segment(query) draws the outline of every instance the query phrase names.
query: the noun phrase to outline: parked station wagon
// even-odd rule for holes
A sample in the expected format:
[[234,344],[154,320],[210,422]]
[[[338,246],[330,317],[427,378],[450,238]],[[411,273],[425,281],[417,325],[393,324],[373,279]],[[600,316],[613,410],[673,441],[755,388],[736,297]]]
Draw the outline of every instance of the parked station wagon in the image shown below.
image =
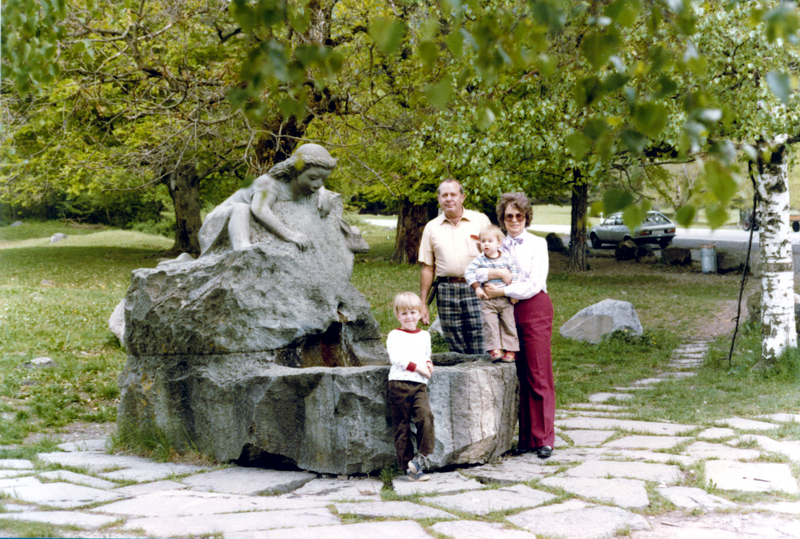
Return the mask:
[[656,211],[649,211],[640,225],[632,232],[624,223],[621,212],[609,215],[602,223],[591,228],[589,235],[593,248],[599,248],[605,244],[615,244],[629,239],[638,244],[654,243],[665,249],[674,239],[676,230],[675,225],[671,220],[661,213]]

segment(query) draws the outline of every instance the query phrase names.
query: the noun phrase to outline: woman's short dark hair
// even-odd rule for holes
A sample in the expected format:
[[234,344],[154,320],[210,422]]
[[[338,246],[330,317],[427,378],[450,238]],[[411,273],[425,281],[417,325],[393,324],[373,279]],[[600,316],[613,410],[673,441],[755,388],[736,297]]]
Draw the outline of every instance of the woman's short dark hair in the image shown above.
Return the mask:
[[503,193],[496,207],[496,212],[499,224],[505,233],[506,231],[504,220],[506,209],[509,205],[516,207],[516,209],[525,215],[525,228],[529,226],[532,220],[532,208],[528,197],[523,192]]

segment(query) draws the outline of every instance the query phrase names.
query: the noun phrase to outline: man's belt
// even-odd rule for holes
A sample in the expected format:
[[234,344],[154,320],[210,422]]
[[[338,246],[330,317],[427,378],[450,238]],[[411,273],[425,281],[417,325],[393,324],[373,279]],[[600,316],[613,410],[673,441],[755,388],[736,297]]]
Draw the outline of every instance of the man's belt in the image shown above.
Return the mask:
[[428,296],[426,299],[427,306],[431,304],[436,296],[438,285],[442,283],[449,283],[466,284],[466,279],[463,277],[456,277],[443,276],[435,278],[429,291]]

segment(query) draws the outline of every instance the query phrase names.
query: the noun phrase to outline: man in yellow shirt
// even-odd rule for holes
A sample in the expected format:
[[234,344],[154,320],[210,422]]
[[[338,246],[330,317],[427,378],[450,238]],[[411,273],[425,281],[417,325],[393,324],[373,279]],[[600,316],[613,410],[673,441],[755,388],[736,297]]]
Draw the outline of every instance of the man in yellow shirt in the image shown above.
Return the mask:
[[464,209],[463,204],[465,197],[461,184],[453,178],[442,181],[438,189],[438,201],[443,213],[428,223],[424,230],[419,251],[419,260],[421,264],[420,295],[423,300],[421,321],[425,324],[430,324],[429,313],[425,301],[436,277],[438,284],[436,293],[438,314],[442,325],[442,329],[451,351],[469,354],[485,354],[480,309],[480,301],[463,276],[467,266],[479,253],[477,242],[471,236],[478,236],[483,228],[490,225],[488,217],[481,213]]

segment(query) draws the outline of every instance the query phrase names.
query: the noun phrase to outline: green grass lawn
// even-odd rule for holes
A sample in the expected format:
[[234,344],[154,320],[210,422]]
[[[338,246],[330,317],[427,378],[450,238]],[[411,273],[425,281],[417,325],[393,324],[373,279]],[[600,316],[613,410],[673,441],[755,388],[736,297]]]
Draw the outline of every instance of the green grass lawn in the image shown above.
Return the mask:
[[[61,242],[49,244],[49,236],[64,229],[62,223],[54,222],[0,228],[0,444],[16,444],[32,432],[50,432],[75,421],[98,422],[115,421],[119,391],[117,380],[127,356],[107,327],[107,319],[128,288],[131,269],[155,266],[161,253],[172,245],[169,239],[134,232],[106,229],[82,229]],[[586,400],[587,395],[650,376],[668,362],[674,347],[692,338],[695,329],[714,312],[720,301],[736,299],[739,281],[734,277],[711,276],[631,263],[608,263],[601,269],[599,260],[592,259],[596,269],[579,275],[552,269],[547,285],[555,307],[553,355],[559,407]],[[800,386],[791,367],[778,372],[754,373],[749,368],[758,357],[758,328],[747,328],[731,367],[716,361],[727,344],[721,340],[713,358],[695,379],[663,383],[656,391],[638,393],[632,410],[636,417],[708,423],[719,418],[800,409]],[[357,255],[352,282],[369,300],[384,335],[397,325],[391,306],[394,295],[402,290],[419,290],[419,267],[388,263],[394,240],[394,231],[364,223],[356,215],[347,218],[359,225],[372,248],[369,253]],[[633,303],[647,333],[641,338],[613,338],[596,346],[567,340],[558,335],[558,328],[581,308],[606,298],[622,299]],[[59,365],[44,369],[27,369],[23,364],[46,355]],[[786,429],[785,437],[800,439],[798,430]]]

